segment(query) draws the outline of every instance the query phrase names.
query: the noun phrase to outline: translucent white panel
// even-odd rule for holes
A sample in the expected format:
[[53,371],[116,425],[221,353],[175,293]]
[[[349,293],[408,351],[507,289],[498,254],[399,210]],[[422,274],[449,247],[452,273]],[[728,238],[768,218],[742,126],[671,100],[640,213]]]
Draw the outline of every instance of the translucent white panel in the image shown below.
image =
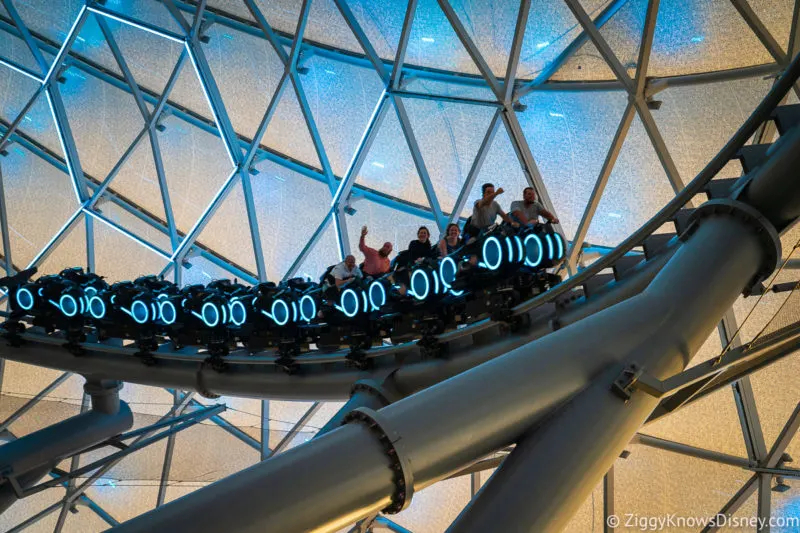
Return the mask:
[[[182,286],[201,284],[205,285],[214,280],[223,279],[231,279],[236,277],[228,271],[220,267],[216,264],[201,256],[196,256],[184,261],[184,265],[182,268]],[[246,281],[239,279],[238,282],[247,285]],[[167,279],[174,280],[171,274]],[[187,264],[192,266],[186,266]]]
[[163,416],[173,407],[173,396],[165,389],[158,387],[148,386],[129,383],[125,383],[123,387],[120,391],[120,399],[126,402],[134,413],[147,414],[157,416]]
[[[114,480],[102,478],[85,493],[121,523],[151,510],[155,507],[159,488],[157,482],[145,482],[141,480],[128,481]],[[83,507],[80,514],[92,512]]]
[[[531,8],[526,29],[518,72],[518,78],[533,78],[557,58],[582,31],[582,29],[564,2],[533,2]],[[581,3],[591,18],[595,18],[608,2],[603,0],[588,0]]]
[[96,271],[105,277],[108,283],[125,280],[131,280],[142,275],[158,274],[167,265],[167,260],[123,234],[103,222],[94,221],[94,243]]
[[[800,357],[795,354],[778,361],[763,369],[751,375],[750,378],[765,439],[768,448],[773,444],[796,407],[800,396],[800,384],[792,378],[800,367]],[[796,437],[790,444],[787,450],[789,454],[796,458],[800,452],[800,442]]]
[[415,135],[441,207],[443,211],[449,213],[452,209],[465,182],[490,123],[495,113],[494,107],[447,103],[440,101],[416,99],[403,99]]
[[614,246],[623,240],[647,221],[662,207],[674,197],[674,193],[652,145],[637,114],[634,119],[601,199],[587,235],[587,243]]
[[254,136],[260,122],[283,72],[283,65],[274,50],[265,39],[253,36],[218,25],[212,25],[204,34],[210,38],[210,43],[202,45],[231,121],[235,131],[250,138]]
[[497,188],[503,188],[505,192],[496,199],[503,210],[507,212],[512,202],[521,199],[523,189],[530,185],[522,171],[519,161],[516,156],[513,145],[505,127],[501,124],[488,151],[480,172],[475,182],[461,215],[463,217],[470,217],[473,210],[474,202],[481,198],[481,188],[484,183],[491,183]]
[[[324,184],[298,174],[269,161],[263,161],[256,166],[260,174],[251,177],[253,196],[258,216],[259,227],[268,279],[275,281],[280,280],[288,270],[300,252],[311,239],[315,230],[326,216],[330,206],[331,197],[328,187]],[[303,275],[307,272],[312,278],[317,279],[324,269],[336,259],[335,241],[331,249],[329,243],[320,242],[312,253],[311,257],[318,253],[327,258],[317,265],[315,260],[311,261],[306,270],[299,270],[297,275]]]
[[[740,507],[731,517],[737,521],[731,521],[730,525],[719,529],[720,533],[756,533],[757,529],[755,524],[751,524],[752,520],[758,517],[758,494],[756,490]],[[775,507],[773,503],[772,511],[772,515],[775,516]],[[770,531],[775,531],[774,526]]]
[[187,58],[175,82],[173,90],[170,96],[170,101],[177,103],[202,116],[207,118],[210,124],[214,123],[213,117],[208,99],[204,96],[204,90],[198,78],[195,70],[190,59]]
[[[309,17],[304,35],[304,39],[325,43],[329,43],[344,49],[363,54],[363,50],[345,21],[333,0],[317,0],[311,2]],[[299,11],[302,2],[295,2],[280,0],[282,4],[295,4],[295,8],[289,12],[296,12],[293,18],[290,14],[287,18],[287,22],[295,21],[288,31],[293,36],[296,32],[296,28]],[[269,7],[262,12],[269,13],[282,10]]]
[[332,221],[327,227],[313,249],[308,255],[305,261],[302,262],[296,272],[295,276],[307,278],[314,281],[318,281],[328,266],[334,265],[340,262],[339,252],[336,235]]
[[[161,94],[182,50],[182,46],[175,42],[155,35],[151,33],[109,18],[104,18],[134,78],[139,85]],[[103,33],[92,15],[87,20],[73,46],[73,50],[121,75],[121,71],[105,41]],[[191,70],[191,63],[187,62],[188,70]]]
[[144,126],[144,120],[132,95],[114,87],[92,76],[84,76],[81,72],[80,76],[70,76],[65,84],[60,85],[60,89],[75,142],[84,171],[100,180],[104,179]]
[[[621,521],[628,514],[644,518],[664,516],[673,513],[678,517],[709,517],[715,515],[749,478],[751,473],[743,469],[659,450],[640,445],[628,447],[632,454],[626,459],[618,459],[615,463],[615,510]],[[670,531],[697,531],[700,527],[679,528],[671,527],[664,529]],[[635,524],[627,531],[634,531],[636,527],[641,528],[641,524]]]
[[[563,228],[570,238],[574,236],[626,107],[627,99],[623,92],[557,92],[543,91],[532,93],[522,101],[529,109],[517,114]],[[520,193],[513,190],[515,199]]]
[[572,517],[563,530],[566,532],[602,531],[604,525],[603,498],[603,482],[601,481],[595,488],[590,495]]
[[447,70],[466,72],[475,74],[479,73],[477,67],[470,57],[441,9],[436,0],[419,0],[406,54],[406,63]]
[[409,507],[400,513],[388,517],[404,527],[418,533],[436,533],[445,531],[470,500],[470,479],[468,475],[452,479],[441,481],[416,493]]
[[363,261],[363,254],[357,250],[362,226],[367,225],[369,229],[369,233],[366,239],[367,244],[375,248],[379,248],[381,244],[387,241],[393,243],[394,251],[391,257],[395,257],[399,251],[407,249],[410,241],[415,240],[418,228],[424,224],[429,230],[433,242],[439,234],[435,222],[366,200],[362,200],[354,205],[357,211],[354,216],[347,216],[348,235],[350,239],[351,251],[356,257],[358,262]]
[[[696,176],[719,151],[746,120],[770,89],[773,80],[751,79],[686,87],[671,88],[659,93],[655,98],[663,102],[661,109],[652,112],[667,146],[683,179],[687,183]],[[735,174],[720,174],[719,178],[739,176],[739,172]],[[732,167],[728,169],[735,172],[740,169]]]
[[236,178],[236,183],[226,198],[222,202],[214,215],[200,234],[198,241],[234,263],[254,272],[256,268],[255,260],[242,187],[240,181]]
[[[109,185],[109,189],[123,196],[130,202],[165,220],[165,216],[158,178],[153,157],[153,152],[149,137],[145,134],[127,159],[120,167],[118,172]],[[99,179],[105,179],[106,176],[98,176]]]
[[369,0],[348,1],[348,5],[376,51],[380,57],[394,59],[397,49],[407,8],[407,0],[393,0],[385,2],[373,2]]
[[772,58],[729,1],[723,0],[664,0],[660,5],[648,75],[663,76],[722,70],[773,62]]
[[793,2],[784,0],[748,0],[748,3],[762,22],[784,51],[788,50],[788,45],[791,25],[793,16]]
[[[0,518],[0,529],[8,531],[22,522],[57,502],[65,496],[65,490],[60,487],[39,492],[17,502],[8,509]],[[24,530],[29,533],[51,533],[55,528],[58,517],[58,512],[54,512],[31,526]],[[83,512],[91,513],[88,509],[81,508]],[[63,531],[71,531],[67,529]]]
[[281,153],[309,164],[317,168],[321,167],[309,130],[295,92],[290,82],[284,90],[280,100],[267,129],[260,142]]
[[200,217],[231,173],[232,167],[224,146],[220,138],[171,116],[164,121],[165,131],[157,133],[163,156],[164,168],[177,227],[183,231],[188,231]]
[[[0,66],[0,103],[0,115],[6,122],[10,123],[14,121],[27,103],[33,97],[40,85],[37,81]],[[32,111],[29,110],[27,116],[19,126],[23,131],[32,135],[36,134]],[[49,114],[35,119],[42,119],[52,124],[52,119]],[[44,94],[38,97],[44,99]],[[0,31],[0,36],[4,35]]]
[[226,432],[211,422],[198,424],[178,433],[172,467],[172,477],[177,480],[206,482],[215,481],[251,466],[260,461],[260,453],[246,444]]
[[[636,68],[648,1],[644,0],[628,0],[618,10],[600,29],[600,33],[622,65],[627,69],[628,74],[633,78],[636,74]],[[552,79],[557,80],[607,80],[616,79],[615,75],[591,40],[587,40],[585,44],[555,73]]]
[[455,1],[451,4],[463,26],[494,74],[499,77],[505,76],[519,11],[519,4],[515,2],[485,2],[478,0]]
[[[312,402],[288,401],[276,401],[274,400],[269,402],[269,446],[272,450],[277,446],[298,421],[314,403]],[[319,430],[321,426],[311,425],[310,421],[291,443],[290,448],[307,441]]]
[[682,407],[678,410],[647,425],[640,430],[642,433],[702,448],[742,457],[747,455],[738,414],[730,388],[726,387],[708,396]]
[[[10,60],[26,68],[42,77],[42,71],[35,59],[23,40],[4,31],[0,31],[0,55],[5,59]],[[13,77],[12,70],[5,66],[0,66],[3,78]]]
[[419,205],[429,206],[423,189],[394,107],[390,100],[385,104],[384,118],[360,169],[356,179],[355,183]]
[[[172,252],[171,243],[168,234],[159,230],[106,198],[104,196],[96,205],[96,210],[100,211],[105,217],[149,243],[168,253]],[[103,224],[96,220],[95,224]]]
[[[48,274],[56,274],[67,268],[78,266],[87,267],[86,231],[85,227],[84,216],[80,218],[59,244],[55,246],[45,260],[40,263],[38,267],[38,272],[36,277]],[[19,260],[17,256],[13,256],[14,261],[17,266],[25,266],[27,263],[20,265]]]
[[[144,22],[159,28],[171,31],[177,33],[182,33],[181,27],[178,23],[171,15],[163,3],[156,0],[139,0],[135,2],[130,2],[122,0],[111,0],[106,3],[106,8],[113,12],[125,15],[135,20]],[[191,24],[193,20],[192,14],[181,11],[183,15],[184,21],[188,19],[187,23]]]
[[[255,3],[270,25],[275,29],[290,34],[294,35],[296,29],[300,11],[301,3],[296,0],[255,0]],[[218,2],[225,2],[225,10],[235,11],[229,4],[236,3],[225,0],[215,0]],[[305,39],[311,39],[308,27],[305,33]],[[314,26],[318,24],[315,17],[313,21],[309,19],[309,23]],[[318,35],[316,28],[313,35]],[[321,35],[326,34],[322,30]]]
[[[65,0],[57,2],[51,2],[39,0],[22,2],[14,2],[14,6],[30,31],[40,34],[60,44],[64,41],[67,33],[72,26],[81,8],[85,3],[81,0]],[[50,58],[45,56],[46,61],[50,62]]]
[[[382,90],[383,86],[375,71],[314,55],[303,63],[309,71],[300,77],[310,107],[334,173],[339,176],[344,175],[371,116]],[[297,127],[306,128],[303,123]],[[292,92],[290,86],[285,91]]]
[[[244,0],[209,0],[207,4],[207,10],[212,12],[218,10],[222,12],[234,15],[239,18],[243,18],[247,20],[253,20],[253,18],[246,6]],[[269,21],[269,11],[265,9]],[[259,4],[258,0],[255,4]]]
[[12,147],[8,156],[3,159],[3,176],[11,246],[15,264],[24,266],[28,264],[38,253],[56,234],[77,208],[77,204],[71,181],[68,175],[55,168],[38,157],[18,147]]

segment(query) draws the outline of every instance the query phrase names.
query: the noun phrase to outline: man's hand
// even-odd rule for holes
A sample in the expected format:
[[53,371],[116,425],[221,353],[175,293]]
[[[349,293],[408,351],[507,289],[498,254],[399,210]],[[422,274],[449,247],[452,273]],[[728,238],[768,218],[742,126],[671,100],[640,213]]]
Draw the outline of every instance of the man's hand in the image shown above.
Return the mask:
[[362,227],[361,234],[362,237],[367,235],[368,231],[368,229],[366,225]]
[[501,187],[495,190],[495,196],[498,196],[504,193],[504,189]]
[[559,224],[559,219],[557,218],[553,218],[552,220],[551,218],[551,223],[554,224]]
[[520,224],[516,222],[513,222],[511,223],[512,227],[517,228],[521,227],[520,226]]

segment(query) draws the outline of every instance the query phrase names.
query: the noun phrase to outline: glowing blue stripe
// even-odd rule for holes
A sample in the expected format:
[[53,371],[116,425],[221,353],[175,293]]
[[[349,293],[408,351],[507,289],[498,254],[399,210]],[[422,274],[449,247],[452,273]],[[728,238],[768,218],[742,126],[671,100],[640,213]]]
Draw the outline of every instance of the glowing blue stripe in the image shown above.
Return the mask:
[[563,257],[564,253],[564,246],[563,239],[561,235],[557,233],[553,235],[557,243],[558,247],[557,249],[558,251],[556,256],[555,259],[559,260]]
[[38,76],[21,67],[19,67],[0,58],[0,64],[9,68],[15,71],[36,81],[41,84],[44,83],[44,80]]
[[[142,324],[146,323],[149,317],[149,311],[146,304],[140,300],[136,300],[131,304],[130,313],[129,313],[136,323]],[[142,319],[137,318],[134,308],[138,305],[144,309],[144,318]]]
[[297,322],[298,316],[298,311],[296,302],[292,301],[292,320],[293,322]]
[[518,257],[517,261],[521,263],[522,262],[524,261],[525,255],[522,240],[518,235],[514,235],[514,239],[517,244],[518,253]]
[[82,197],[74,170],[72,165],[71,158],[66,148],[66,144],[65,137],[60,124],[57,118],[49,88],[46,88],[45,94],[56,129],[61,148],[64,155],[64,160],[66,164],[67,168],[78,203],[82,203]]
[[[159,305],[160,316],[162,321],[167,325],[172,325],[176,320],[177,316],[177,312],[175,307],[173,303],[169,301],[162,301]],[[170,313],[165,312],[165,308],[171,309]]]
[[369,305],[368,298],[366,293],[362,291],[361,293],[362,297],[363,305],[363,312],[368,314],[369,310]]
[[[89,311],[92,317],[96,319],[101,319],[105,317],[106,311],[106,306],[104,302],[100,297],[96,296],[92,296],[89,300]],[[98,302],[100,306],[99,311],[95,303]]]
[[83,212],[104,223],[104,224],[144,247],[168,261],[172,260],[171,256],[143,239],[119,226],[106,218],[91,210],[84,208]]
[[[229,303],[230,314],[232,323],[237,326],[241,326],[246,320],[247,316],[247,311],[243,303],[237,299],[236,299]],[[237,319],[237,315],[234,309],[240,309],[240,318]]]
[[[379,310],[386,302],[386,292],[383,284],[375,280],[369,287],[369,297],[371,305],[371,309],[375,311]],[[380,289],[380,303],[375,303],[374,292],[374,288],[376,287]]]
[[438,295],[440,291],[439,282],[439,277],[437,271],[433,271],[429,274],[433,277],[434,281],[434,294]]
[[[68,317],[74,317],[78,312],[78,306],[77,302],[74,297],[68,294],[61,295],[59,302],[59,306],[63,314]],[[72,312],[66,312],[64,304],[66,300],[71,302],[72,308]]]
[[50,79],[56,67],[60,65],[61,60],[66,52],[69,43],[78,25],[83,22],[84,15],[87,8],[85,3],[81,8],[72,26],[67,34],[48,71],[44,79],[43,83],[47,83]]
[[513,246],[511,241],[511,237],[507,236],[505,239],[506,245],[507,243],[508,257],[508,262],[510,263],[514,263],[514,253]]
[[118,15],[106,10],[103,10],[89,6],[88,10],[99,15],[115,20],[119,22],[142,30],[157,36],[163,38],[182,44],[185,42],[185,38],[165,31],[161,31],[148,25],[141,24],[134,20]]
[[554,258],[553,254],[554,252],[553,246],[553,242],[552,238],[550,234],[547,234],[545,237],[548,247],[548,259],[553,260]]

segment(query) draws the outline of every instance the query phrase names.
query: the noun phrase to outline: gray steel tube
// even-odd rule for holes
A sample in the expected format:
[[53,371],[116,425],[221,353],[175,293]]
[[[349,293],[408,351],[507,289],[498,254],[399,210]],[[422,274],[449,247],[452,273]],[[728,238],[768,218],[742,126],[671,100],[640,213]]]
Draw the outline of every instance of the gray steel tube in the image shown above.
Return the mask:
[[119,411],[115,414],[108,414],[96,411],[88,411],[0,446],[0,471],[20,475],[62,459],[128,430],[133,424],[133,416],[126,402],[120,402]]
[[[0,516],[15,503],[19,500],[17,495],[10,483],[0,484]],[[25,488],[29,488],[34,485],[51,470],[58,463],[54,463],[40,468],[32,472],[22,475],[18,481],[21,487]]]
[[[611,366],[585,391],[575,397],[542,427],[531,429],[524,434],[511,454],[480,491],[478,496],[450,528],[450,532],[485,531],[502,522],[505,532],[555,532],[561,530],[658,404],[658,398],[636,391],[627,403],[611,392],[611,385],[627,365],[634,362],[660,380],[682,371],[762,263],[763,249],[753,228],[731,216],[718,216],[703,221],[697,231],[642,294],[609,310],[617,311],[623,324],[629,319],[626,315],[643,306],[659,307],[664,320],[661,328],[640,344],[624,352],[624,360]],[[583,322],[566,329],[580,335]]]

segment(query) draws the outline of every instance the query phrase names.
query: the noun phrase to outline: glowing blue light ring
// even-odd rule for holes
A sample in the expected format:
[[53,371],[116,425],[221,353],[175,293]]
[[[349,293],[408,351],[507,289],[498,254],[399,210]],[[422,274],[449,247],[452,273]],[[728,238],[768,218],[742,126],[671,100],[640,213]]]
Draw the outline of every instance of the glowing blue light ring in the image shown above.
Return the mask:
[[[347,317],[351,318],[355,316],[358,312],[359,306],[358,297],[353,289],[348,288],[343,291],[340,298],[340,306],[337,306],[338,309],[344,313]],[[345,298],[347,294],[352,294],[353,298],[355,301],[355,308],[352,313],[346,310],[345,303]]]
[[514,252],[512,242],[512,240],[510,236],[506,236],[505,241],[507,246],[508,256],[508,262],[512,264],[514,263]]
[[[104,318],[106,313],[106,307],[105,303],[101,297],[97,296],[92,296],[88,302],[88,307],[90,315],[94,318],[99,320]],[[101,306],[102,311],[98,313],[95,312],[93,308],[93,302],[99,301]]]
[[[220,313],[217,307],[213,303],[209,302],[205,302],[201,308],[201,318],[203,322],[207,327],[212,328],[217,326],[220,322]],[[212,322],[207,318],[206,313],[206,308],[213,309],[215,318],[216,319]]]
[[[78,312],[78,304],[74,297],[68,294],[65,294],[60,297],[58,306],[63,314],[67,317],[74,317]],[[72,303],[74,309],[72,313],[68,313],[64,308],[64,300],[68,298]]]
[[[410,284],[412,288],[411,293],[416,299],[421,301],[427,298],[429,294],[430,290],[430,282],[427,275],[425,271],[421,269],[416,269],[413,273],[411,277]],[[417,274],[421,274],[425,280],[425,290],[424,294],[419,294],[413,289],[414,285],[414,278]]]
[[450,291],[451,294],[458,297],[462,296],[464,294],[464,290],[458,290],[458,291],[451,288]]
[[439,276],[437,271],[433,271],[429,274],[433,277],[434,281],[434,294],[439,294],[440,290]]
[[[488,269],[493,271],[499,268],[502,262],[502,247],[498,239],[494,236],[490,236],[484,241],[482,249],[483,265]],[[490,242],[494,242],[497,247],[498,256],[496,264],[492,265],[487,262],[486,256],[487,246]]]
[[[233,299],[228,305],[230,313],[231,322],[236,326],[240,326],[246,321],[247,317],[247,312],[246,308],[242,302],[237,299]],[[234,309],[235,307],[241,309],[241,319],[237,321]]]
[[[267,316],[271,317],[277,326],[285,326],[288,322],[290,317],[289,306],[285,301],[280,299],[274,300],[271,308],[272,314]],[[285,318],[282,322],[276,319],[275,306],[280,303],[284,307],[285,311]]]
[[524,248],[522,241],[522,240],[518,235],[514,235],[514,239],[517,244],[518,253],[518,257],[517,262],[521,263],[524,262],[525,257]]
[[298,319],[298,310],[297,305],[295,301],[292,301],[292,321],[297,323]]
[[155,303],[151,302],[150,306],[152,312],[153,320],[158,320],[160,317],[159,313],[159,309],[156,305]]
[[[372,310],[375,311],[379,310],[386,302],[386,291],[382,283],[378,281],[374,281],[370,286],[368,290],[369,294],[369,298]],[[377,286],[380,290],[380,304],[376,304],[373,295],[373,288]]]
[[[174,324],[177,318],[177,310],[172,302],[167,300],[165,300],[159,303],[159,314],[160,318],[166,325],[170,325]],[[164,308],[168,306],[171,308],[172,318],[170,319],[165,318]]]
[[165,299],[169,297],[169,295],[165,293],[160,293],[157,297],[158,300],[163,299]]
[[80,298],[79,300],[80,304],[80,314],[84,314],[87,310],[87,303],[84,302],[84,298]]
[[[149,317],[149,311],[146,304],[140,300],[135,300],[131,305],[130,309],[128,313],[133,319],[136,323],[141,324],[146,323]],[[145,317],[142,319],[137,318],[134,308],[137,304],[143,307],[145,312]]]
[[[543,245],[539,236],[535,234],[528,234],[524,240],[524,244],[526,252],[525,257],[525,265],[532,268],[538,267],[541,263],[543,259]],[[536,261],[531,261],[527,256],[527,248],[529,239],[533,239],[537,240],[539,253]]]
[[443,285],[447,289],[451,289],[451,282],[447,281],[443,271],[445,264],[449,262],[453,265],[453,281],[455,281],[455,278],[458,272],[458,266],[453,258],[449,256],[447,256],[440,261],[439,268],[439,276]]
[[[306,294],[300,300],[299,308],[301,317],[304,321],[309,322],[316,317],[317,309],[316,301],[310,295]],[[303,302],[307,299],[311,301],[312,309],[310,316],[307,316],[304,312]]]
[[559,260],[563,257],[564,253],[564,247],[563,238],[559,233],[554,233],[553,236],[558,246],[557,250],[558,250],[555,260]]
[[363,312],[368,314],[369,310],[369,305],[367,293],[362,290],[361,292],[363,305]]
[[[85,287],[84,292],[88,301],[90,297],[96,295],[98,291],[95,287]],[[91,294],[88,292],[92,290]]]
[[549,260],[553,260],[554,259],[553,254],[554,250],[553,245],[553,240],[550,234],[546,234],[545,237],[548,247],[548,256]]
[[[32,309],[35,303],[33,295],[29,289],[22,287],[17,292],[15,297],[18,305],[21,309],[27,311]],[[29,300],[29,305],[25,306],[21,300],[20,302],[20,296],[23,292],[28,295],[27,297]]]

